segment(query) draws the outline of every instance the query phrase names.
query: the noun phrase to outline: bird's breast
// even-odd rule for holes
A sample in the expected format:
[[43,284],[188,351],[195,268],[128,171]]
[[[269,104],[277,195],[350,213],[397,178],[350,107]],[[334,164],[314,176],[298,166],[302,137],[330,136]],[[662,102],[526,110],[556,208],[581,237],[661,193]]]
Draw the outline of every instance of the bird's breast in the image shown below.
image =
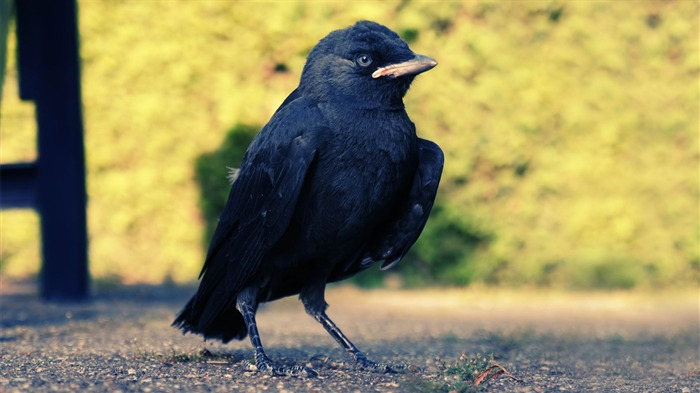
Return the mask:
[[406,116],[388,120],[369,118],[357,118],[352,123],[334,127],[332,133],[322,146],[316,165],[309,181],[307,192],[304,196],[305,204],[301,207],[304,220],[303,226],[309,238],[315,239],[316,244],[346,244],[350,247],[356,247],[358,242],[364,241],[363,236],[367,236],[377,224],[400,204],[401,197],[408,193],[417,163],[415,128]]

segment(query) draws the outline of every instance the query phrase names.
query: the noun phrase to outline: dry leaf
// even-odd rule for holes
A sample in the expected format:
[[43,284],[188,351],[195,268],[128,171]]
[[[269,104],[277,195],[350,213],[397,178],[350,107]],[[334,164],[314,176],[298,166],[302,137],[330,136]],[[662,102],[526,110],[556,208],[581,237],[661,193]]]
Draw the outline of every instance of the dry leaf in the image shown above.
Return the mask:
[[[522,380],[514,376],[509,372],[505,368],[499,364],[493,361],[492,365],[480,373],[474,381],[472,385],[476,386],[494,379],[502,375],[504,375],[516,381],[521,382]],[[492,372],[497,369],[499,371]]]

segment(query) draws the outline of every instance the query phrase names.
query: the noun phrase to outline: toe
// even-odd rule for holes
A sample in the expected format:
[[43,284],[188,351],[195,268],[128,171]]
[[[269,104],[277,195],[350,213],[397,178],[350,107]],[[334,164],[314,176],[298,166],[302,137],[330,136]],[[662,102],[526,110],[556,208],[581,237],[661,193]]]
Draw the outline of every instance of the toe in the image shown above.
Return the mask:
[[277,366],[274,370],[274,374],[280,376],[289,376],[307,378],[314,378],[318,377],[318,373],[313,369],[302,366],[295,366],[289,367],[281,366]]
[[365,358],[366,359],[358,359],[357,364],[358,367],[364,370],[379,373],[405,373],[415,368],[405,364],[387,364],[374,362]]
[[302,366],[284,366],[278,365],[272,362],[259,362],[256,364],[252,364],[251,362],[244,360],[243,365],[244,370],[249,371],[256,371],[273,376],[289,376],[307,378],[314,378],[318,377],[318,373],[314,370],[310,368]]

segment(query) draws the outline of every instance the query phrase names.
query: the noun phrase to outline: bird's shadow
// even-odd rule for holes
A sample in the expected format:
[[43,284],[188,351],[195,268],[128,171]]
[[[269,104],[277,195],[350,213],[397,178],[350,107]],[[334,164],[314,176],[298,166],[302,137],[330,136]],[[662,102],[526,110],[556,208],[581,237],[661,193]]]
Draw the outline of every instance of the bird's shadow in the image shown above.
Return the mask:
[[[266,351],[269,357],[277,364],[284,367],[290,367],[302,365],[317,371],[351,369],[355,367],[342,350],[328,346],[306,346],[302,349],[296,348],[269,346]],[[173,353],[166,356],[161,356],[160,360],[166,363],[187,363],[192,362],[205,363],[211,365],[232,366],[243,372],[256,372],[256,368],[252,349],[216,349],[202,348],[190,353]]]
[[[310,346],[306,345],[302,348],[295,348],[280,346],[266,346],[266,352],[272,361],[281,366],[290,367],[302,365],[320,372],[327,371],[342,371],[359,370],[357,366],[343,350],[333,345],[323,346]],[[199,353],[203,355],[201,360],[211,364],[219,364],[237,367],[244,372],[255,371],[253,353],[252,349],[202,349]],[[392,339],[386,347],[380,345],[381,349],[377,352],[369,353],[370,357],[378,357],[374,360],[398,364],[402,363],[402,355],[388,348],[397,344]],[[410,370],[419,370],[419,368],[407,363]]]

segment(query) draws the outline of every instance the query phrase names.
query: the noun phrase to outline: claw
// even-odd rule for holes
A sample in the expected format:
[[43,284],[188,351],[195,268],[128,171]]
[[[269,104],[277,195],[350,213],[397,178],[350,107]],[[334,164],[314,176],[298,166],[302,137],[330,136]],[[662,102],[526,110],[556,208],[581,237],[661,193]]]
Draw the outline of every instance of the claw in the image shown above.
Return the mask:
[[255,364],[244,359],[243,364],[245,371],[256,371],[273,376],[289,376],[307,378],[314,378],[318,377],[318,373],[313,369],[302,366],[282,366],[275,364],[270,361],[261,361]]
[[355,362],[358,368],[369,371],[379,373],[388,373],[392,374],[397,373],[405,373],[415,368],[409,365],[405,364],[401,364],[391,365],[382,363],[378,363],[367,359],[364,355],[360,354],[355,358]]

